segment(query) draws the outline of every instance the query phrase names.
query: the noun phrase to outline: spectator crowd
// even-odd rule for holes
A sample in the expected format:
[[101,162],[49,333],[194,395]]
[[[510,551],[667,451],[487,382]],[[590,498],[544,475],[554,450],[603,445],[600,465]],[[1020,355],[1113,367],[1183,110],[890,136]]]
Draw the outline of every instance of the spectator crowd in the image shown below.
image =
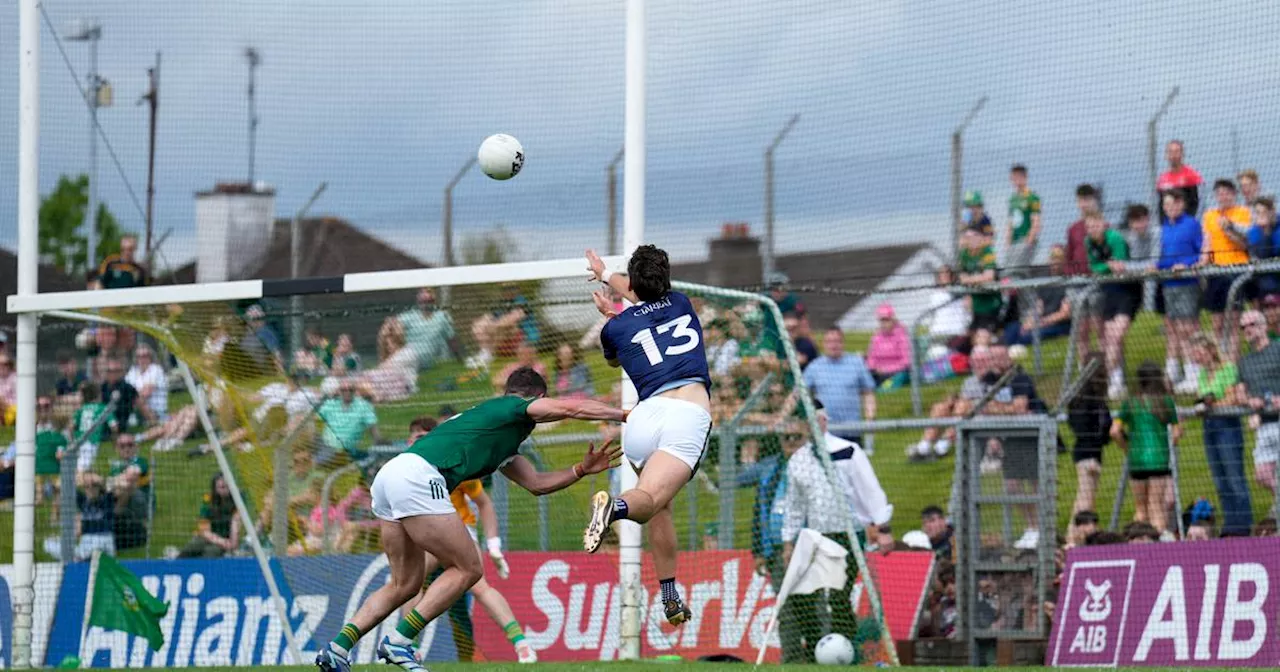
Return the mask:
[[[1024,165],[1012,166],[1007,217],[997,228],[979,191],[965,193],[961,244],[952,263],[937,270],[922,333],[914,333],[891,301],[878,304],[865,353],[850,352],[847,334],[835,327],[815,329],[805,305],[779,273],[765,280],[783,321],[754,303],[695,296],[711,370],[714,422],[760,428],[725,447],[713,436],[708,460],[733,459],[738,487],[753,489],[751,550],[758,570],[778,588],[801,528],[815,529],[847,548],[932,550],[940,557],[922,631],[951,637],[956,617],[953,531],[941,506],[924,509],[920,528],[895,538],[890,522],[894,507],[871,466],[875,437],[849,426],[883,416],[883,396],[921,376],[921,384],[961,377],[958,387],[929,406],[928,416],[940,422],[911,439],[906,452],[914,462],[944,459],[956,445],[955,428],[942,420],[982,416],[1046,416],[1051,407],[1021,363],[1030,344],[1064,338],[1089,375],[1061,409],[1067,418],[1064,445],[1076,469],[1072,524],[1059,546],[1274,534],[1274,518],[1255,521],[1248,456],[1252,444],[1252,480],[1275,500],[1280,443],[1280,273],[1252,273],[1249,264],[1280,259],[1275,203],[1252,170],[1214,181],[1207,209],[1200,205],[1201,179],[1175,140],[1165,149],[1169,168],[1159,179],[1160,207],[1130,205],[1114,225],[1104,216],[1099,189],[1085,183],[1075,190],[1076,215],[1063,241],[1046,241],[1044,211]],[[206,324],[197,367],[209,382],[234,367],[252,372],[233,383],[259,386],[235,397],[212,383],[186,405],[170,409],[171,392],[186,390],[161,344],[122,326],[94,325],[76,335],[76,350],[57,353],[58,379],[38,403],[37,494],[53,516],[75,516],[76,559],[146,545],[158,506],[143,445],[160,453],[185,447],[194,458],[212,449],[201,418],[211,417],[219,444],[246,452],[287,443],[291,448],[287,502],[268,491],[249,502],[264,539],[277,519],[275,506],[287,509],[289,553],[363,549],[374,533],[367,486],[379,462],[373,447],[390,443],[380,424],[391,404],[414,400],[427,380],[441,391],[480,381],[479,391],[500,390],[510,373],[526,366],[544,375],[554,396],[618,400],[619,387],[599,388],[583,354],[598,345],[599,323],[567,339],[543,322],[528,287],[512,283],[497,289],[498,297],[455,328],[456,308],[441,306],[433,288],[419,289],[411,306],[388,317],[361,344],[358,332],[308,328],[292,352],[269,306],[249,301]],[[248,538],[224,474],[211,474],[188,541],[169,555],[208,558],[243,552]],[[863,636],[849,608],[848,589],[790,601],[779,616],[784,662],[808,662],[817,637],[812,613],[828,613],[833,628],[856,641]],[[982,467],[1008,494],[1031,495],[1040,489],[1039,440],[1013,434],[984,441]],[[1045,609],[1025,584],[992,579],[980,589],[980,621],[1013,627]],[[1182,512],[1174,496],[1177,456],[1188,441],[1188,424],[1198,422],[1218,507],[1200,492]],[[1098,528],[1099,487],[1104,469],[1121,469],[1134,501],[1134,518],[1121,537]],[[105,291],[151,282],[134,240],[126,237],[88,282]],[[1005,558],[1036,551],[1043,534],[1033,505],[1013,505],[1014,539],[983,539],[984,551]],[[1133,322],[1144,310],[1159,314],[1165,352],[1144,361],[1126,361]],[[0,346],[0,420],[12,425],[17,381],[6,350]],[[839,482],[816,478],[823,468],[799,385],[811,391],[818,428]],[[74,473],[76,512],[58,511],[64,464]],[[1029,290],[1005,281],[1044,276],[1098,280],[1092,284],[1042,283]],[[352,463],[357,475],[322,487],[335,470]],[[785,363],[793,351],[802,369],[798,380]],[[60,540],[49,538],[44,550],[58,556]],[[861,538],[849,538],[846,520],[853,520]]]

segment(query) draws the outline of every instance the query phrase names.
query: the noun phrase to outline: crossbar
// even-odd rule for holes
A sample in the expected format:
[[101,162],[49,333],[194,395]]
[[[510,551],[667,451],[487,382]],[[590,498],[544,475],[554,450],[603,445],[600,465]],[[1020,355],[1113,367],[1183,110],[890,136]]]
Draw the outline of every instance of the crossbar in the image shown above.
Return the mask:
[[[356,273],[335,276],[306,278],[262,279],[104,290],[87,290],[8,296],[7,311],[16,314],[106,308],[240,300],[279,296],[350,293],[396,290],[580,277],[587,279],[586,262],[580,258],[552,260]],[[616,272],[624,269],[625,256],[610,256],[603,259],[607,267]]]

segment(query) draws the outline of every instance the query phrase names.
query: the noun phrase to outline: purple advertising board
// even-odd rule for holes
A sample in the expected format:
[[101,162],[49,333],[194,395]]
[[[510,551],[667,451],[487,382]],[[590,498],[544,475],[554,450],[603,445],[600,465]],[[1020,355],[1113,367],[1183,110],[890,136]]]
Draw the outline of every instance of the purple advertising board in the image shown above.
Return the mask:
[[1271,590],[1270,579],[1280,580],[1280,537],[1173,543],[1108,545],[1071,549],[1061,583],[1046,664],[1061,667],[1154,666],[1167,667],[1224,666],[1241,667],[1280,667],[1280,590]]

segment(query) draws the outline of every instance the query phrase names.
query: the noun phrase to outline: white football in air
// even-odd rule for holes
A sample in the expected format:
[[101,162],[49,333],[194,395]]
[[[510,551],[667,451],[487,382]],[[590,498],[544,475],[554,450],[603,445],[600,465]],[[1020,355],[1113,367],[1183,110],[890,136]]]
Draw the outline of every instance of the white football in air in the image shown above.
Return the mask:
[[483,172],[492,179],[499,180],[506,180],[512,178],[520,172],[524,163],[524,150],[519,141],[507,134],[496,134],[490,136],[483,141],[478,152],[478,162]]

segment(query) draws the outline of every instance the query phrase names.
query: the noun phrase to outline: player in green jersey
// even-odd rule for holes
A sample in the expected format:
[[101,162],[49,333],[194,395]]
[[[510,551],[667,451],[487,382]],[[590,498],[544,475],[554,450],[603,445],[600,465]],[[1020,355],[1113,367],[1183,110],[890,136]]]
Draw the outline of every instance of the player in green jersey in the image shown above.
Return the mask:
[[413,672],[425,672],[413,653],[412,642],[426,625],[449,607],[480,579],[484,570],[475,545],[448,494],[463,481],[499,472],[537,497],[567,488],[587,475],[600,473],[615,465],[622,452],[607,442],[598,449],[591,443],[581,461],[568,469],[541,473],[517,451],[538,423],[570,419],[623,422],[626,412],[594,400],[546,399],[546,381],[532,369],[522,368],[509,375],[503,395],[484,402],[447,420],[380,469],[372,484],[373,513],[380,519],[381,544],[390,564],[390,581],[367,598],[353,618],[315,659],[322,672],[350,672],[349,655],[357,640],[421,590],[426,570],[425,553],[434,556],[444,571],[432,582],[414,608],[403,615],[394,633],[383,638],[377,649],[379,658]]
[[1015,192],[1009,198],[1008,217],[1005,239],[1007,250],[1005,265],[1008,277],[1023,277],[1028,275],[1035,258],[1041,230],[1041,202],[1039,196],[1027,186],[1028,171],[1025,165],[1015,163],[1010,170],[1010,180]]

